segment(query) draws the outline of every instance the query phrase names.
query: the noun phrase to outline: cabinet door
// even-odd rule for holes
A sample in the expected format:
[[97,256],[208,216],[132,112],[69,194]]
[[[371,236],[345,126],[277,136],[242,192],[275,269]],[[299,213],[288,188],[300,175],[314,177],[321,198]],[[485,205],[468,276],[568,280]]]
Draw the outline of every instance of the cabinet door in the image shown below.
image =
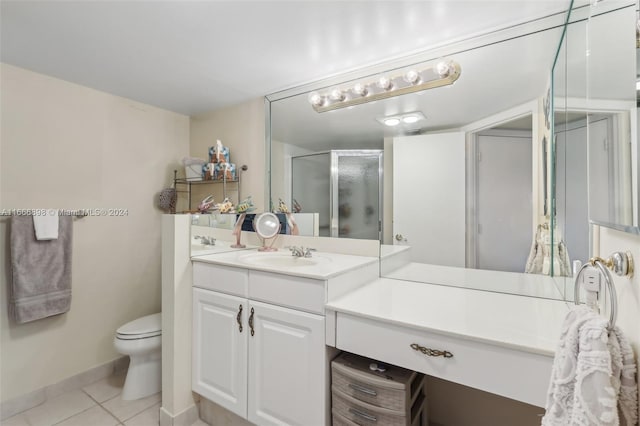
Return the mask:
[[[247,338],[248,334],[247,319],[247,303],[246,299],[201,289],[193,288],[193,336],[192,389],[204,397],[243,417],[246,417],[247,399]],[[240,323],[237,321],[240,312]]]
[[326,398],[325,373],[324,317],[264,303],[249,301],[249,309],[253,311],[253,323],[254,335],[249,337],[249,395],[248,420],[258,425],[325,425],[325,402]]

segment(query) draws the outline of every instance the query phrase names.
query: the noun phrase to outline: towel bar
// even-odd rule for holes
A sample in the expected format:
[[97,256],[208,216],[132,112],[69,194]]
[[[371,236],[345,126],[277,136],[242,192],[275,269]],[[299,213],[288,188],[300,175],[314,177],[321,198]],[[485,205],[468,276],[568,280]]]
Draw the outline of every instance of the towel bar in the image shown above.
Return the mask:
[[[73,215],[73,219],[76,220],[81,219],[88,216],[89,215],[85,212],[78,212],[77,214]],[[0,221],[5,221],[9,218],[15,215],[11,214],[0,214]],[[20,216],[26,216],[24,215],[17,215]]]

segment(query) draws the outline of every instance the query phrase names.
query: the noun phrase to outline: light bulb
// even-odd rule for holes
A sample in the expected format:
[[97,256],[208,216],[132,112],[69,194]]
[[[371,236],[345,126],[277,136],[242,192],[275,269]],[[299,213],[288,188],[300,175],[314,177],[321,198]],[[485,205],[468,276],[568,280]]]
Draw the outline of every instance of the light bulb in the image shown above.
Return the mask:
[[441,78],[447,77],[451,72],[451,67],[448,62],[441,61],[443,62],[439,62],[436,66],[436,71]]
[[400,119],[395,117],[390,117],[392,118],[387,118],[383,120],[384,124],[391,127],[394,126],[398,126],[396,125],[400,124]]
[[381,76],[378,80],[377,82],[377,86],[382,89],[386,91],[390,90],[393,86],[392,81],[389,77],[385,76]]
[[314,106],[317,107],[322,106],[324,103],[324,98],[317,92],[311,92],[308,97],[308,101]]
[[420,118],[416,115],[410,115],[403,117],[402,120],[405,124],[412,124],[417,122]]
[[331,100],[336,101],[341,101],[345,99],[345,95],[344,94],[340,88],[333,88],[330,92],[329,96]]
[[366,84],[361,83],[357,83],[353,86],[352,91],[357,95],[363,97],[367,95],[368,93],[368,89]]
[[414,85],[419,83],[420,81],[420,76],[419,72],[413,69],[407,71],[404,75],[404,80],[408,83]]

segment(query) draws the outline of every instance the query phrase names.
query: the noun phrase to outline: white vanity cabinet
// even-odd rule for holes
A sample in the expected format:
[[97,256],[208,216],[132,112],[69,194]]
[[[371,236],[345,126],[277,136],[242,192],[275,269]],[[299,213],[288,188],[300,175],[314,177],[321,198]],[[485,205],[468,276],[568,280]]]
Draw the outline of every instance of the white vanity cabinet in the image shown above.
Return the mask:
[[247,299],[203,289],[193,288],[193,338],[192,387],[193,391],[239,415],[245,416],[247,404],[247,361],[248,345],[246,315],[241,320],[242,332],[237,322],[238,315],[242,316],[248,309]]
[[327,423],[326,407],[328,357],[325,345],[324,290],[325,282],[321,281],[197,262],[194,262],[193,315],[193,352],[192,385],[195,392],[256,424],[263,425],[323,425]]

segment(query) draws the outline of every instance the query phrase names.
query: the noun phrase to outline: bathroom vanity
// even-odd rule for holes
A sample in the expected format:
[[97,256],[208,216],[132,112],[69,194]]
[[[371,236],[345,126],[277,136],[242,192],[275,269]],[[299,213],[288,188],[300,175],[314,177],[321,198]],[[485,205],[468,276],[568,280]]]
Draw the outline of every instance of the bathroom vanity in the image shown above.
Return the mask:
[[299,424],[320,425],[329,423],[329,363],[337,351],[325,345],[325,303],[378,277],[378,258],[321,253],[309,258],[295,258],[289,252],[263,253],[247,250],[193,258],[193,328],[192,383],[194,391],[255,424]]
[[557,338],[562,320],[568,309],[566,302],[383,278],[379,278],[378,258],[315,252],[312,258],[295,258],[287,251],[272,253],[246,250],[193,257],[193,326],[192,383],[195,392],[256,424],[330,424],[329,366],[339,349],[538,406],[544,405]]
[[561,325],[568,309],[567,302],[422,283],[381,278],[326,305],[327,322],[336,324],[328,335],[327,344],[342,350],[369,357],[412,370],[537,406],[544,406],[553,360]]

